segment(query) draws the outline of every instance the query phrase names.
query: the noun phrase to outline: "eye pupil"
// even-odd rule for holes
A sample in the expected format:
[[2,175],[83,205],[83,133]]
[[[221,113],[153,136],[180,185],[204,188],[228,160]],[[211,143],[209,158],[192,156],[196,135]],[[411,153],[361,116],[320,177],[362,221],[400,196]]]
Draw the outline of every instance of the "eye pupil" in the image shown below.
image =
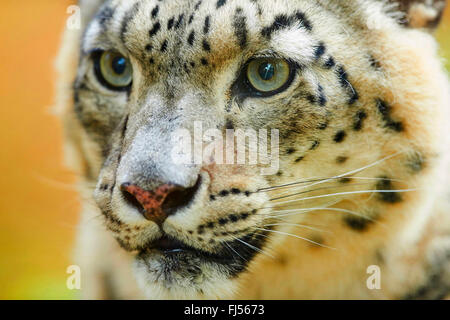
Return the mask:
[[124,73],[126,69],[127,65],[127,63],[126,58],[118,56],[120,57],[115,57],[112,62],[112,68],[116,74],[120,75]]
[[272,79],[275,73],[275,69],[274,65],[268,62],[263,62],[259,67],[259,68],[258,72],[261,78],[266,81]]

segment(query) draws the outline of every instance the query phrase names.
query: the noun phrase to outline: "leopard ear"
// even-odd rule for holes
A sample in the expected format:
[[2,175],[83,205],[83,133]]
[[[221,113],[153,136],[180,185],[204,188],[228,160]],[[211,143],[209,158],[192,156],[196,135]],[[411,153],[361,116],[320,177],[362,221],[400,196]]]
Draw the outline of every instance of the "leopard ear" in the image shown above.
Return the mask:
[[414,28],[419,28],[434,29],[438,26],[445,8],[446,6],[446,0],[389,0],[389,2],[394,3],[398,3],[398,9],[402,11],[405,15],[403,19],[400,21],[403,25]]

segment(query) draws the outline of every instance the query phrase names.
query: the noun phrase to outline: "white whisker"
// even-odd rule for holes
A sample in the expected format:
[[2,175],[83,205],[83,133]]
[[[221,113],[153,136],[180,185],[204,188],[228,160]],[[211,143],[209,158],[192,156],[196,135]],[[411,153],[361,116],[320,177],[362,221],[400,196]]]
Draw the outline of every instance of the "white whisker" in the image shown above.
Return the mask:
[[[339,175],[321,180],[320,179],[317,181],[310,184],[306,186],[299,186],[298,188],[302,189],[303,188],[307,188],[316,185],[328,182],[333,180],[342,178],[358,173],[367,169],[375,166],[381,163],[399,155],[400,154],[405,153],[403,152],[399,152],[392,155],[385,157],[370,164],[354,170],[349,171]],[[267,189],[259,189],[262,190],[266,190],[270,188],[265,188]],[[297,182],[293,182],[291,185],[296,183]],[[301,182],[299,183],[303,183],[305,182]],[[277,187],[272,187],[275,188]]]
[[306,238],[296,235],[280,231],[274,230],[265,229],[256,227],[254,228],[262,231],[271,232],[284,235],[291,236],[295,238],[301,239],[319,246],[324,247],[335,250],[337,249],[332,247],[327,246]]
[[342,185],[337,185],[317,188],[304,191],[282,196],[275,198],[269,199],[269,201],[274,201],[290,197],[297,195],[309,193],[311,192],[323,190],[336,188],[348,188],[358,186],[365,186],[369,184],[367,183],[358,183],[360,184]]
[[281,202],[276,202],[274,203],[278,205],[277,206],[267,207],[265,208],[272,208],[279,207],[279,205],[283,205],[289,203],[314,199],[324,198],[328,197],[344,195],[356,194],[373,193],[403,193],[417,191],[420,189],[400,189],[398,190],[365,190],[353,191],[336,193],[323,195],[307,197],[303,198],[290,200]]
[[[320,207],[318,208],[298,209],[282,210],[278,211],[283,214],[276,214],[265,218],[274,218],[290,216],[301,214],[306,214],[313,211],[332,211],[346,213],[368,220],[381,226],[386,227],[386,225],[369,217],[365,216],[364,215],[357,212],[345,209],[339,208]],[[281,212],[290,212],[288,213],[283,213]]]
[[240,257],[243,261],[248,262],[248,260],[244,258],[235,250],[229,245],[225,242],[222,243],[224,244],[235,253]]
[[247,246],[252,249],[258,252],[266,255],[270,257],[275,259],[275,257],[267,252],[265,252],[262,250],[240,239],[230,234],[227,234],[231,237]]
[[328,231],[316,228],[301,224],[289,223],[274,223],[272,224],[267,224],[263,225],[263,227],[276,226],[293,226],[307,229],[315,231],[327,233],[331,233],[331,231]]

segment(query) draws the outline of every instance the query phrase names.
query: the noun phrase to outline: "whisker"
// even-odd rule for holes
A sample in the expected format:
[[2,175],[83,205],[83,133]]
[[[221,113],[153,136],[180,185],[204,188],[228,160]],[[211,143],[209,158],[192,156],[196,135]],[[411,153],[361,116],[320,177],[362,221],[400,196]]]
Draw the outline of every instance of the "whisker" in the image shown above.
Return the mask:
[[223,244],[224,244],[230,249],[243,260],[243,261],[248,262],[248,260],[244,258],[235,250],[229,245],[228,244],[227,242],[223,242]]
[[[386,225],[385,224],[375,220],[371,218],[354,211],[349,210],[340,208],[332,208],[325,207],[321,208],[316,208],[300,209],[282,210],[278,212],[282,212],[284,211],[289,212],[293,212],[291,213],[282,214],[270,216],[266,217],[269,218],[275,218],[289,216],[301,214],[306,214],[313,211],[332,211],[346,213],[368,220],[381,226],[386,227]],[[297,212],[299,211],[304,211],[302,212]]]
[[275,259],[275,257],[267,252],[265,252],[262,250],[240,239],[230,234],[227,234],[231,237],[247,246],[252,249],[258,252],[266,255],[274,259]]
[[319,246],[331,249],[336,250],[336,248],[330,247],[314,241],[310,239],[306,238],[296,235],[280,231],[274,230],[265,229],[256,227],[254,228],[260,230],[264,231],[271,232],[284,235],[291,236],[295,238],[301,239]]
[[279,206],[279,205],[283,205],[289,203],[314,199],[323,198],[342,195],[356,194],[373,193],[403,193],[417,191],[420,189],[401,189],[397,190],[364,190],[344,192],[330,194],[314,196],[297,199],[290,200],[276,203],[278,206],[268,207],[265,208],[275,208]]
[[336,188],[348,188],[356,186],[368,185],[368,183],[358,183],[360,184],[344,185],[337,185],[317,188],[295,193],[288,195],[282,196],[275,198],[269,199],[269,201],[274,201],[290,197],[297,195],[304,194],[316,191]]
[[[317,184],[324,183],[335,179],[339,179],[350,175],[358,173],[367,169],[375,166],[381,163],[399,155],[400,154],[405,153],[403,152],[398,152],[394,154],[386,157],[385,157],[370,164],[359,168],[354,170],[349,171],[339,175],[329,178],[311,180],[309,181],[314,183],[310,186]],[[288,186],[291,186],[297,184],[301,184],[309,182],[308,181],[303,181],[305,180],[301,181],[290,183],[284,185],[265,188],[258,189],[257,192],[262,191],[268,191]]]
[[331,231],[328,231],[316,228],[301,224],[289,223],[275,223],[271,224],[267,224],[263,225],[263,227],[276,226],[293,226],[307,229],[320,232],[331,233]]

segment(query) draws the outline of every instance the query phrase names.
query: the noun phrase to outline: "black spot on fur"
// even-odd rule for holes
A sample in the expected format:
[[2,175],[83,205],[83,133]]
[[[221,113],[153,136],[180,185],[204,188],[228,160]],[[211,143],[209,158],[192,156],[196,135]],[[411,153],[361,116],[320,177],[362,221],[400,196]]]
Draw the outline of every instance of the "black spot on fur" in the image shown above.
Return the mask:
[[157,34],[161,28],[160,22],[159,21],[155,23],[152,28],[149,32],[149,36],[151,37]]
[[369,225],[373,223],[373,221],[362,217],[352,216],[348,215],[344,219],[345,224],[353,230],[356,231],[360,232],[367,231]]
[[247,43],[247,34],[248,32],[246,22],[246,17],[242,15],[242,9],[238,7],[235,14],[233,19],[233,23],[234,33],[238,40],[239,45],[241,49],[245,48]]
[[182,25],[184,20],[184,14],[180,14],[177,21],[175,25],[175,29],[179,29]]
[[216,197],[214,195],[210,195],[210,200],[212,201],[216,200]]
[[353,129],[356,131],[360,131],[362,128],[364,120],[367,118],[367,113],[363,110],[359,110],[354,117]]
[[218,0],[216,4],[216,7],[217,9],[225,5],[227,1],[228,0]]
[[337,143],[343,142],[347,134],[346,133],[344,130],[341,130],[337,132],[334,137],[333,140]]
[[336,158],[336,162],[339,164],[345,163],[348,159],[348,157],[344,156],[339,156]]
[[226,123],[225,124],[225,129],[234,130],[235,128],[233,121],[231,119],[227,119]]
[[286,150],[286,154],[290,155],[291,154],[295,153],[297,151],[293,148],[289,148]]
[[200,60],[202,65],[206,66],[207,64],[208,66],[208,62],[205,58],[201,58],[201,60]]
[[372,56],[371,55],[369,59],[370,65],[373,69],[377,70],[381,69],[381,65],[379,61]]
[[225,218],[220,218],[218,221],[220,225],[224,225],[229,222],[229,220]]
[[318,90],[319,94],[318,102],[320,106],[325,106],[327,102],[327,99],[325,95],[323,87],[319,84],[318,86]]
[[240,190],[236,188],[232,188],[231,191],[231,193],[236,195],[241,193],[241,191]]
[[236,214],[231,214],[230,213],[229,218],[232,222],[236,222],[240,219],[239,218]]
[[209,32],[210,26],[210,16],[207,16],[205,19],[203,30],[203,33],[206,34]]
[[203,49],[204,50],[208,52],[212,50],[211,49],[210,45],[206,39],[203,39],[202,45]]
[[145,46],[145,50],[148,52],[150,52],[153,48],[154,47],[150,44],[148,44]]
[[172,17],[168,20],[167,29],[170,30],[171,30],[174,25],[175,18],[173,17]]
[[325,130],[328,126],[328,122],[324,122],[324,123],[319,124],[317,128],[320,130]]
[[152,18],[156,18],[158,14],[159,10],[159,5],[157,5],[151,12],[151,16]]
[[391,106],[387,103],[381,99],[377,99],[376,102],[377,108],[380,113],[385,124],[385,127],[397,132],[402,132],[404,128],[403,129],[403,125],[401,122],[395,121],[391,118]]
[[[241,213],[240,215],[240,219],[244,220],[248,218],[249,217],[249,213]],[[255,212],[256,214],[256,211]]]
[[229,195],[229,191],[227,190],[223,190],[218,194],[223,197],[224,197]]
[[167,40],[164,40],[161,46],[160,50],[161,52],[165,52],[167,50],[168,42]]
[[325,63],[324,66],[326,69],[330,69],[333,68],[336,64],[333,57],[330,56]]
[[[396,192],[378,192],[379,199],[384,202],[392,204],[397,203],[402,201],[402,198],[400,194]],[[382,179],[378,181],[376,187],[377,190],[381,190],[386,191],[395,190],[395,188],[393,188],[391,180],[387,177],[383,176],[378,178]]]
[[304,158],[304,156],[301,156],[299,157],[293,162],[297,163],[301,162]]
[[194,10],[198,10],[200,6],[202,3],[202,1],[200,1],[202,0],[198,1],[194,7]]
[[284,29],[288,28],[294,25],[294,23],[297,23],[299,28],[302,27],[310,31],[312,30],[311,24],[306,18],[302,12],[298,12],[294,14],[289,16],[285,14],[281,14],[276,16],[272,24],[270,26],[262,28],[261,34],[265,37],[269,39],[274,32]]
[[321,57],[325,54],[326,50],[326,49],[325,45],[321,42],[319,45],[315,47],[314,55],[316,60],[320,59],[320,57]]
[[353,180],[350,178],[345,177],[338,180],[338,181],[343,184],[349,183]]
[[318,148],[317,147],[320,145],[320,141],[315,140],[317,141],[313,141],[312,146],[311,144],[310,150],[314,150]]
[[189,26],[193,21],[194,17],[194,13],[192,13],[189,18],[188,22]]
[[192,30],[189,35],[188,38],[188,44],[192,46],[195,40],[195,32],[196,31]]

